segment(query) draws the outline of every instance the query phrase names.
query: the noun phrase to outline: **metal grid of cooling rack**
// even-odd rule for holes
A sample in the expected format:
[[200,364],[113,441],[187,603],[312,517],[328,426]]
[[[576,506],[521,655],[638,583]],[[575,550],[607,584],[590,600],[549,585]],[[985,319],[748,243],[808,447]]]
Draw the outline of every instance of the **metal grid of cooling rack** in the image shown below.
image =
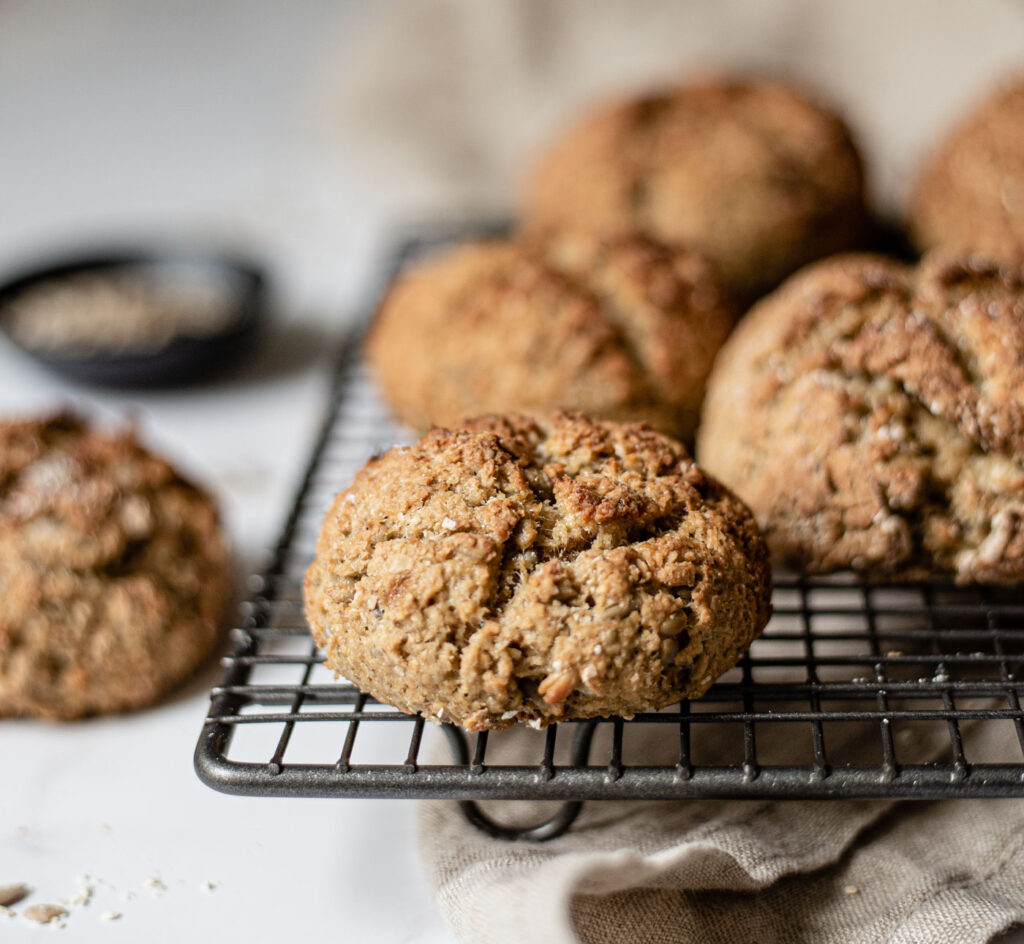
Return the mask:
[[[451,726],[437,726],[379,703],[324,669],[302,617],[301,586],[323,515],[333,496],[371,455],[406,437],[393,424],[358,362],[358,338],[352,338],[339,364],[329,409],[293,509],[268,569],[255,579],[195,752],[196,769],[204,783],[224,792],[253,795],[448,798],[461,800],[467,817],[483,830],[507,838],[547,839],[566,830],[586,799],[919,797],[1024,796],[1024,588],[961,588],[940,584],[868,586],[851,579],[776,579],[773,621],[743,659],[700,700],[632,718],[563,723],[545,729],[468,735]],[[569,801],[550,821],[530,829],[503,828],[474,804],[478,799],[541,799]],[[396,266],[450,237],[446,234],[407,242],[396,256]],[[451,758],[438,758],[446,740]]]

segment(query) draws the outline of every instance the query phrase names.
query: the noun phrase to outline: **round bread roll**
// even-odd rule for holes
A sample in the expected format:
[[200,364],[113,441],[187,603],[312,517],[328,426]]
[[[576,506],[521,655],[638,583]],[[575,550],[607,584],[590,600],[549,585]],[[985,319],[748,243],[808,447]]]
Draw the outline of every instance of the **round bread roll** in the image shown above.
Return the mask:
[[435,430],[412,446],[395,448],[367,464],[336,499],[325,520],[305,589],[305,611],[315,639],[326,650],[326,663],[376,698],[409,713],[479,731],[525,721],[537,727],[568,718],[632,714],[700,696],[762,632],[770,613],[770,575],[766,548],[746,507],[697,468],[679,443],[643,426],[592,421],[577,413],[559,413],[544,421],[513,416],[479,418],[460,431]]
[[562,135],[539,161],[529,178],[525,206],[526,228],[544,231],[569,226],[609,235],[637,230],[699,251],[715,263],[728,287],[740,298],[750,298],[771,287],[807,261],[859,245],[867,227],[861,158],[843,121],[790,86],[776,81],[716,81],[699,82],[606,106],[583,118]]
[[113,437],[97,433],[69,414],[48,419],[0,422],[0,716],[35,716],[62,720],[121,711],[151,704],[185,678],[209,654],[219,636],[231,587],[228,554],[210,498],[126,434]]
[[909,211],[909,223],[914,241],[922,252],[940,246],[963,251],[981,251],[991,256],[1011,261],[1024,254],[1024,80],[1023,76],[977,106],[944,140],[924,168],[914,186]]
[[879,579],[953,574],[958,582],[1017,582],[1024,576],[1024,269],[986,262],[973,254],[968,261],[933,253],[917,269],[869,254],[837,257],[807,268],[754,308],[724,348],[711,380],[698,442],[699,460],[752,506],[776,560],[814,574],[850,568]]
[[619,420],[642,421],[683,439],[692,435],[698,419],[706,375],[735,318],[708,263],[687,250],[669,248],[639,235],[605,240],[577,234],[564,234],[544,242],[499,242],[468,245],[421,264],[398,280],[383,302],[368,339],[367,355],[394,410],[407,423],[422,432],[432,425],[455,426],[465,417],[490,412],[546,413],[562,407]]

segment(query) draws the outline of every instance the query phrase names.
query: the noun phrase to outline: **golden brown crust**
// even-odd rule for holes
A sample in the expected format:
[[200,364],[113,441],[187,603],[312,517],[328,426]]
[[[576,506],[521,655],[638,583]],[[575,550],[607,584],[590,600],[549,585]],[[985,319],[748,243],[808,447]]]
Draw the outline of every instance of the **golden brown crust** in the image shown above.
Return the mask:
[[753,297],[808,261],[860,244],[866,225],[862,163],[848,129],[839,118],[788,85],[777,81],[703,81],[604,107],[587,116],[560,137],[534,168],[528,183],[525,211],[527,229],[543,231],[571,226],[608,235],[638,230],[697,251],[714,261],[728,286],[741,298]]
[[936,252],[915,269],[875,256],[848,256],[827,260],[800,272],[752,310],[723,350],[711,380],[699,439],[699,459],[751,505],[777,558],[812,573],[850,568],[883,578],[951,573],[961,582],[1017,582],[1024,574],[1024,270],[970,256],[967,261]]
[[695,428],[708,371],[733,322],[733,313],[707,263],[687,250],[671,250],[651,239],[637,236],[600,240],[587,235],[563,233],[556,239],[533,242],[498,242],[465,246],[419,266],[399,279],[383,302],[367,344],[367,357],[398,416],[417,429],[456,425],[465,417],[487,412],[546,413],[561,406],[619,420],[642,421],[682,438],[689,437]]
[[478,418],[461,431],[435,430],[412,446],[393,449],[364,467],[350,487],[338,495],[324,522],[314,563],[306,578],[306,615],[316,641],[326,649],[326,663],[379,699],[434,720],[452,721],[472,730],[506,727],[518,721],[541,725],[571,717],[627,715],[699,696],[761,634],[770,613],[770,575],[766,549],[748,511],[734,496],[700,471],[676,441],[641,426],[591,421],[580,414],[562,413],[537,421],[517,416]]
[[135,708],[150,704],[193,671],[212,649],[221,628],[230,589],[229,557],[209,497],[127,435],[112,437],[95,433],[69,414],[46,419],[0,422],[0,716],[33,716],[68,719]]
[[975,107],[944,139],[924,167],[914,186],[909,208],[909,224],[915,243],[922,252],[939,246],[962,251],[980,251],[989,256],[1012,261],[1024,254],[1024,79],[1023,75],[1017,81],[1002,88]]

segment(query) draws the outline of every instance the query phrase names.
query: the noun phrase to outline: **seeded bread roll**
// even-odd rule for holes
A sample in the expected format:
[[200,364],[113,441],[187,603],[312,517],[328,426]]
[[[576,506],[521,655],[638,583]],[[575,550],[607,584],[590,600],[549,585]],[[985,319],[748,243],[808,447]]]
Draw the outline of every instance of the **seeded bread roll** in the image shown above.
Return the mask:
[[850,568],[880,579],[951,574],[960,582],[1013,583],[1024,577],[1024,268],[933,253],[917,269],[869,255],[837,257],[807,268],[754,308],[724,348],[711,379],[697,450],[702,463],[751,505],[776,559],[808,572],[824,572]]
[[131,435],[111,437],[93,431],[73,416],[59,415],[47,419],[0,422],[0,716],[34,716],[63,719],[128,710],[151,704],[189,675],[210,652],[219,635],[230,594],[229,558],[212,503],[207,495],[137,443]]
[[568,226],[604,234],[640,231],[702,253],[716,265],[728,287],[740,298],[753,298],[803,264],[826,254],[859,246],[866,228],[862,161],[848,129],[838,117],[789,85],[774,81],[709,80],[607,105],[587,115],[561,135],[541,158],[529,177],[525,207],[526,228],[546,232]]
[[765,546],[747,509],[734,496],[700,471],[677,442],[642,426],[592,421],[579,414],[561,413],[539,422],[522,417],[483,417],[459,431],[437,430],[413,445],[393,449],[364,467],[327,513],[305,588],[305,611],[315,639],[326,650],[326,663],[378,699],[411,713],[477,730],[604,715],[630,715],[699,696],[736,661],[765,626],[770,612],[770,574]]
[[464,417],[489,412],[547,413],[561,407],[619,420],[642,421],[683,439],[692,436],[712,361],[732,326],[734,313],[709,265],[693,253],[637,236],[603,240],[579,234],[562,234],[556,239],[537,242],[498,242],[465,246],[423,264],[400,278],[384,300],[370,335],[366,353],[394,410],[415,429],[457,425]]
[[915,184],[910,204],[909,223],[914,241],[922,252],[940,246],[965,252],[976,251],[1011,262],[1024,255],[1024,80],[1023,76],[980,103],[948,134],[928,161]]

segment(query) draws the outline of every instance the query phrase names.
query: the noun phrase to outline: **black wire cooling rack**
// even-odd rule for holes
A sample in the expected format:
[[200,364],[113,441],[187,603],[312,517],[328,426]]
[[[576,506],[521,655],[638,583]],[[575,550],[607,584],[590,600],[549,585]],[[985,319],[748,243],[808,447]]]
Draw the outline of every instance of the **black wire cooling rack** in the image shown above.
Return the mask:
[[[406,437],[390,418],[359,363],[359,336],[351,337],[337,369],[330,405],[301,487],[270,565],[253,583],[196,749],[195,762],[200,779],[217,790],[244,795],[425,798],[458,799],[471,822],[493,835],[511,839],[548,839],[567,830],[585,799],[772,798],[776,799],[1024,797],[1024,589],[960,588],[942,584],[863,585],[849,576],[830,579],[777,578],[772,622],[742,661],[699,700],[630,719],[566,722],[545,729],[471,734],[408,716],[373,699],[325,670],[302,615],[302,584],[323,515],[333,496],[371,455]],[[555,815],[536,827],[501,826],[477,805],[483,799],[563,800]],[[407,241],[395,254],[395,268],[454,236],[445,231]],[[441,759],[434,741],[446,741],[451,759]]]

